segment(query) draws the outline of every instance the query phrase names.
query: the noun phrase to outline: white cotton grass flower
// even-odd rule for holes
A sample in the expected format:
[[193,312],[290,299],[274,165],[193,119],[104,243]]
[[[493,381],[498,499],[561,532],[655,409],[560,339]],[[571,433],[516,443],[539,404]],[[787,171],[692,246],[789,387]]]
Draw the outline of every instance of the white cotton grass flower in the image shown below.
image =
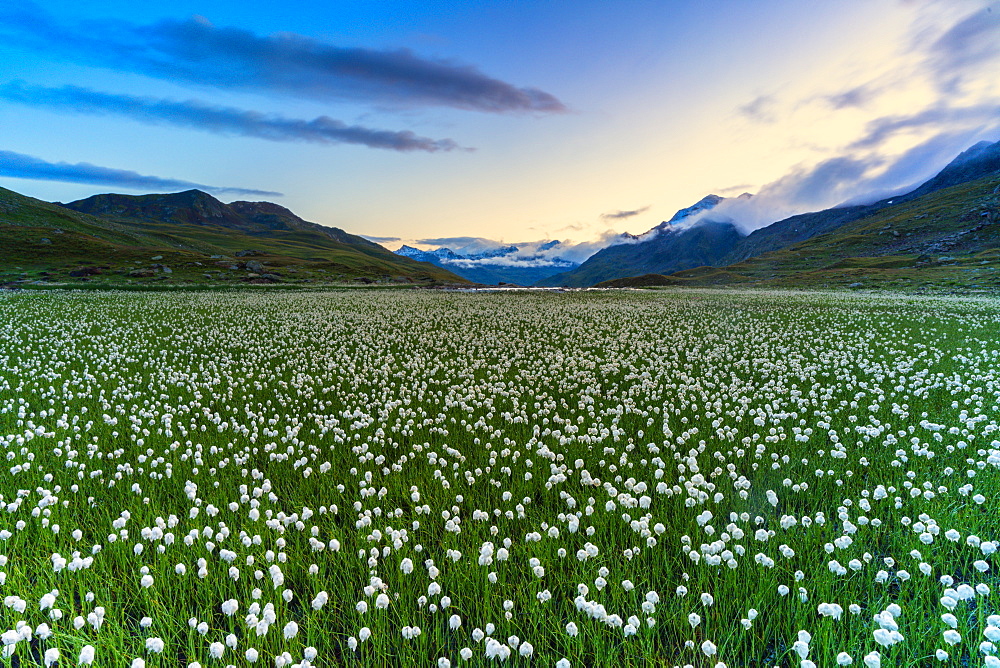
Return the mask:
[[133,658],[130,664],[130,668],[146,668],[146,663],[144,659],[140,657],[135,657],[137,658]]
[[162,653],[164,649],[165,645],[164,641],[158,637],[150,637],[145,640],[145,649],[150,652],[157,653]]
[[46,650],[43,656],[43,662],[46,668],[49,668],[58,662],[61,654],[59,649],[54,647],[46,649]]
[[79,665],[91,665],[95,658],[95,649],[93,646],[88,644],[83,647],[80,652],[77,663]]

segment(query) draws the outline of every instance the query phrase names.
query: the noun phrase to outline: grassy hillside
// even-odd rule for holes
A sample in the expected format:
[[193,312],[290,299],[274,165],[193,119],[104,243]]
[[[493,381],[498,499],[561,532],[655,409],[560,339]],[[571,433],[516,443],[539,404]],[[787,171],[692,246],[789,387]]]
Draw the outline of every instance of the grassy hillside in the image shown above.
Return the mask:
[[754,283],[769,286],[804,287],[850,287],[908,289],[1000,289],[1000,173],[977,180],[946,188],[911,201],[885,208],[826,233],[779,250],[731,264],[721,269],[707,267],[665,276],[641,276],[600,283],[600,287],[633,287],[663,285],[709,285]]
[[[435,283],[465,283],[464,279],[436,266],[397,256],[379,245],[335,228],[327,228],[299,219],[286,209],[265,203],[243,203],[235,210],[202,193],[192,201],[174,201],[187,193],[135,197],[99,195],[89,213],[37,200],[0,187],[0,283],[35,282],[89,282],[111,285],[129,285],[151,283],[302,283],[356,281]],[[225,207],[222,216],[205,215],[205,203]],[[170,199],[169,206],[146,207],[152,201]],[[141,204],[140,208],[122,208],[121,201]]]

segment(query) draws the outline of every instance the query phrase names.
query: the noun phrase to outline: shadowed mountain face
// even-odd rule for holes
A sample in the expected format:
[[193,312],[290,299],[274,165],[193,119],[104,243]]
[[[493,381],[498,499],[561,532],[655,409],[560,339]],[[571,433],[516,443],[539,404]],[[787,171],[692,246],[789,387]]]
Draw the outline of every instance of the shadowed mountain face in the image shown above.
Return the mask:
[[537,283],[541,286],[557,286],[582,287],[624,276],[634,276],[652,273],[670,273],[718,262],[743,236],[733,223],[706,221],[694,226],[678,230],[667,230],[656,233],[650,239],[636,243],[610,246],[601,250],[574,270],[553,276]]
[[115,194],[101,194],[62,205],[73,210],[100,217],[123,218],[153,222],[192,225],[216,225],[245,231],[251,226],[228,206],[210,195],[197,189],[177,193],[134,196]]
[[743,236],[735,226],[727,222],[703,221],[687,228],[684,224],[689,218],[709,211],[725,198],[710,194],[690,207],[679,210],[670,220],[661,223],[643,235],[632,237],[634,242],[609,246],[597,252],[576,268],[539,281],[536,285],[582,287],[624,276],[634,276],[651,273],[669,273],[716,262],[729,251]]

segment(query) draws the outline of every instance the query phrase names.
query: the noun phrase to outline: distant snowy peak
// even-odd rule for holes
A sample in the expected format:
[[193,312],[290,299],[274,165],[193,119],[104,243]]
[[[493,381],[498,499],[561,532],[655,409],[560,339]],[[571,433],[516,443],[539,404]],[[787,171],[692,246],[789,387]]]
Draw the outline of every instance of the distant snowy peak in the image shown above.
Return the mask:
[[536,247],[532,243],[523,249],[515,244],[464,254],[460,254],[446,247],[426,251],[405,244],[394,252],[399,255],[422,261],[432,262],[441,266],[450,265],[470,266],[478,264],[501,265],[536,265],[541,263],[546,266],[564,268],[578,266],[577,262],[547,253],[560,245],[560,240],[552,240],[541,244]]
[[404,244],[395,254],[407,257],[421,261],[446,261],[460,259],[465,258],[446,247],[439,248],[432,251],[424,251]]
[[[687,228],[689,223],[698,218],[702,214],[713,209],[728,198],[711,194],[704,197],[693,205],[679,210],[668,220],[663,222],[640,235],[622,234],[623,243],[630,243],[646,241],[662,233],[673,233]],[[749,193],[744,193],[734,199],[738,200],[744,200],[754,197]]]
[[488,284],[505,283],[523,285],[531,285],[550,276],[578,267],[579,263],[558,255],[563,252],[572,252],[573,248],[564,248],[559,240],[554,240],[505,245],[485,239],[474,239],[468,246],[460,247],[458,252],[446,247],[426,250],[404,245],[394,252],[399,255],[426,262],[442,267],[473,282]]

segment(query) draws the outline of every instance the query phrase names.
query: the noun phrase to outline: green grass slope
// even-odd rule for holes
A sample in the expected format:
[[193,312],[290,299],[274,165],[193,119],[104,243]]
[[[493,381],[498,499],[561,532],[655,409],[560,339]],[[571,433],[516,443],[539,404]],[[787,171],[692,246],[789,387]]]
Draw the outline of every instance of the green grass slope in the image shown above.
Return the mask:
[[465,283],[463,279],[433,265],[398,256],[379,245],[336,228],[328,228],[302,220],[283,207],[268,203],[236,202],[229,206],[200,191],[146,196],[101,195],[67,205],[51,204],[0,188],[0,283],[49,282],[92,282],[100,284],[189,283],[293,283],[367,281],[433,283]]

